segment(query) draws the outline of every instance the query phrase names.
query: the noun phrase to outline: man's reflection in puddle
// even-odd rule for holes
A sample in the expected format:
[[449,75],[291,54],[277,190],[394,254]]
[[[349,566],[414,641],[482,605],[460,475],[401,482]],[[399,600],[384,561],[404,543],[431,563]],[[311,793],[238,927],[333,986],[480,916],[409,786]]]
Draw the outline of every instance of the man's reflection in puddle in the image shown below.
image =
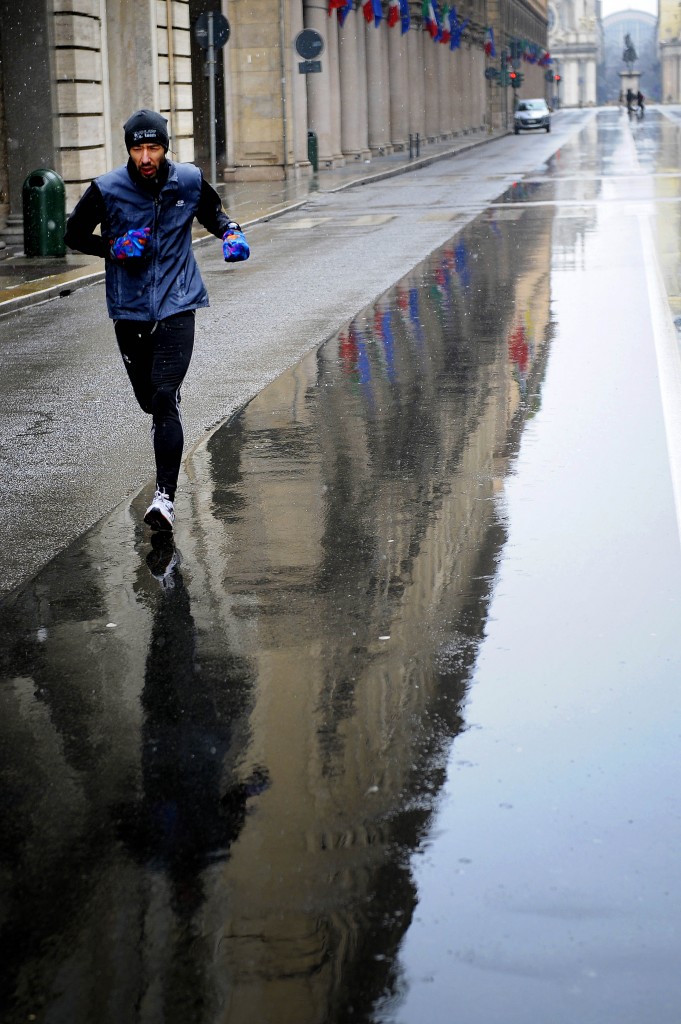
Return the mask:
[[156,534],[146,561],[160,591],[149,596],[147,585],[138,583],[138,591],[148,591],[143,600],[152,602],[153,618],[141,700],[144,714],[141,763],[142,793],[130,803],[120,808],[119,834],[137,860],[168,876],[174,912],[189,919],[203,902],[202,871],[214,862],[226,859],[244,824],[249,800],[268,787],[268,771],[257,767],[245,781],[235,779],[234,766],[241,751],[233,750],[237,723],[248,710],[250,682],[247,666],[221,652],[220,658],[199,658],[197,630],[181,568],[181,558],[171,535]]

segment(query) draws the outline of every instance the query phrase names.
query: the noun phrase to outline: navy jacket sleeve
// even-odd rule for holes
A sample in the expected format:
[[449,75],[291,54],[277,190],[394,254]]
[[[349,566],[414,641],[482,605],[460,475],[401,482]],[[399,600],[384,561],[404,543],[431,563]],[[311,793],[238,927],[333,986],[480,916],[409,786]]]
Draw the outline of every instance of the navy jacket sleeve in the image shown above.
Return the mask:
[[67,221],[65,237],[65,243],[70,248],[91,255],[99,256],[105,258],[109,255],[109,242],[94,232],[95,227],[102,222],[105,216],[105,208],[103,198],[97,186],[93,183],[88,188],[79,201]]
[[228,223],[234,223],[223,209],[220,197],[214,188],[202,176],[201,191],[198,208],[196,214],[196,218],[206,229],[217,237],[222,238],[227,229]]

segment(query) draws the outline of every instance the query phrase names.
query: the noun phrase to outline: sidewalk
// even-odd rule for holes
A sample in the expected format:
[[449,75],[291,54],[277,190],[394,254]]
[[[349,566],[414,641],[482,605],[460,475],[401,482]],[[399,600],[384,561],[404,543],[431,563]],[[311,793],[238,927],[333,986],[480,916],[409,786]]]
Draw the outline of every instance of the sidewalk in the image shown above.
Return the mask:
[[[435,144],[422,144],[421,155],[410,160],[408,151],[375,157],[363,163],[353,162],[339,168],[325,169],[308,178],[278,182],[243,182],[218,186],[225,207],[245,228],[302,206],[317,192],[335,192],[352,186],[376,181],[419,168],[466,151],[510,133],[504,129],[488,133],[480,131]],[[0,316],[26,306],[67,295],[76,289],[103,279],[104,272],[101,258],[69,253],[65,258],[29,258],[17,253],[0,261]],[[196,242],[210,236],[198,224],[194,234]]]

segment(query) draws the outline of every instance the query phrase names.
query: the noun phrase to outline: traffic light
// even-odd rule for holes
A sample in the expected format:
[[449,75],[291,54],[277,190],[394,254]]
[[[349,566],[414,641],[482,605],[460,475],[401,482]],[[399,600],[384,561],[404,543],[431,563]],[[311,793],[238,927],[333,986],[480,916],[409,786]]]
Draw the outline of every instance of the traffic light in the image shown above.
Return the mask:
[[556,74],[554,77],[554,80],[558,85],[561,81],[561,76],[560,74]]
[[514,71],[510,73],[511,85],[512,88],[518,89],[522,84],[524,77],[522,73]]

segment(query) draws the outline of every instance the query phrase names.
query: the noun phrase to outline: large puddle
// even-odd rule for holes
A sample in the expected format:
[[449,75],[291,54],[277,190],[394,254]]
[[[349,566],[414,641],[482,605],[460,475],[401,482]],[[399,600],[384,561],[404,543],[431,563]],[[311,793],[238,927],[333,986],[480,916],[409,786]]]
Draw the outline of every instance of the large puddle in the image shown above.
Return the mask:
[[2,617],[2,772],[7,818],[3,832],[3,1019],[88,1024],[107,1021],[343,1022],[372,1019],[375,1008],[401,991],[397,952],[418,905],[409,859],[428,833],[452,741],[463,728],[466,687],[481,638],[505,527],[501,493],[525,420],[537,410],[551,333],[549,275],[552,216],[530,209],[509,220],[490,210],[327,343],[273,383],[190,458],[175,549],[151,544],[140,522],[146,495],[104,520],[4,605]]

